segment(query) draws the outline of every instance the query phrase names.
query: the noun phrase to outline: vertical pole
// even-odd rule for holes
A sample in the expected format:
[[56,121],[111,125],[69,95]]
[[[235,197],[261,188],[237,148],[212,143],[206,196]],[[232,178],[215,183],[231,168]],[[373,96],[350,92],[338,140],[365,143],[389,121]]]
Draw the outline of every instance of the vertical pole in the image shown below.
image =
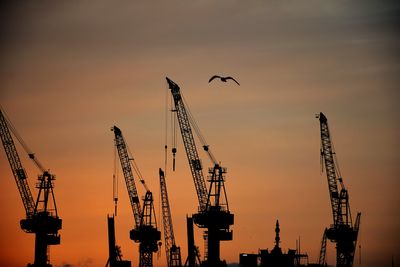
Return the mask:
[[108,231],[109,255],[109,259],[110,267],[114,267],[116,263],[116,256],[117,258],[116,252],[115,233],[115,227],[114,220],[114,216],[108,216]]
[[43,266],[47,266],[48,260],[47,254],[47,250],[46,235],[45,231],[40,230],[35,233],[35,253],[34,266],[36,267]]
[[193,219],[192,217],[187,216],[187,233],[188,251],[188,266],[191,267],[195,267],[195,253],[194,238]]

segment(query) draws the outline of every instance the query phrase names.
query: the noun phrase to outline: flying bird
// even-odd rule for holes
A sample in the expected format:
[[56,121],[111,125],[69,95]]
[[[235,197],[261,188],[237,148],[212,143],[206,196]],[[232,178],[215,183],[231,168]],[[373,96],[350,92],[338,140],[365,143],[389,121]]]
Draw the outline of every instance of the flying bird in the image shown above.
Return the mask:
[[233,80],[235,82],[240,86],[239,82],[234,79],[234,78],[229,76],[227,77],[223,77],[216,75],[212,76],[209,80],[209,83],[216,78],[218,78],[223,82],[228,82],[226,81],[230,79]]

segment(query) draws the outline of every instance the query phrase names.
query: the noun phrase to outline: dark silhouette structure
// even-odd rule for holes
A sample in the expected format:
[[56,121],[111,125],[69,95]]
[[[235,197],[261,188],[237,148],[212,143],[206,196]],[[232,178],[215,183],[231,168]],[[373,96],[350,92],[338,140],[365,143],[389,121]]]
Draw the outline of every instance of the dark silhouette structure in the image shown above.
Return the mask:
[[261,266],[264,267],[291,267],[295,266],[295,262],[296,250],[290,249],[289,249],[287,254],[283,253],[282,250],[279,245],[280,243],[280,238],[279,234],[280,232],[279,221],[277,221],[275,231],[276,235],[275,240],[275,245],[273,249],[269,252],[268,250],[260,250],[261,262]]
[[166,182],[164,172],[160,167],[159,171],[160,183],[161,199],[162,213],[164,233],[165,246],[167,263],[167,267],[182,267],[182,264],[180,247],[176,245],[174,233],[173,228],[171,212],[169,202]]
[[[358,213],[354,224],[353,225],[349,201],[349,195],[347,190],[344,185],[343,180],[338,165],[328,126],[327,119],[323,113],[319,113],[316,117],[319,118],[321,138],[321,163],[323,162],[325,167],[328,183],[328,188],[330,197],[333,219],[333,223],[330,227],[325,229],[321,247],[320,260],[319,264],[322,265],[326,264],[325,258],[326,244],[326,238],[335,243],[336,243],[336,267],[352,267],[355,253],[359,228],[361,213]],[[338,181],[340,186],[340,191],[338,187]]]
[[264,267],[296,267],[307,266],[308,258],[308,254],[302,254],[298,251],[301,249],[288,249],[288,253],[284,253],[280,247],[280,231],[279,222],[277,219],[275,230],[275,244],[274,248],[270,251],[267,249],[260,249],[258,254],[240,253],[240,267],[257,267],[259,266]]
[[131,262],[122,259],[122,255],[120,247],[116,245],[115,234],[115,229],[114,216],[107,216],[108,228],[109,253],[109,257],[106,266],[113,267],[131,267]]
[[[33,264],[28,264],[28,266],[39,267],[51,267],[49,256],[49,245],[60,245],[60,236],[58,233],[62,225],[62,221],[58,216],[57,208],[53,190],[54,184],[55,176],[45,169],[29,149],[10,122],[7,120],[3,110],[0,110],[0,134],[5,151],[12,171],[26,212],[26,218],[20,221],[21,229],[28,233],[35,233],[35,255]],[[28,184],[27,175],[23,167],[10,132],[10,129],[26,151],[30,159],[32,159],[41,172],[39,176],[37,185],[38,193],[36,201],[33,198]]]
[[[234,224],[234,215],[230,213],[224,184],[225,180],[226,168],[222,167],[214,157],[200,132],[199,128],[185,105],[178,85],[168,78],[166,78],[174,101],[175,108],[173,111],[177,116],[185,149],[196,190],[199,203],[199,212],[193,215],[194,222],[198,227],[208,229],[203,233],[206,241],[205,254],[205,258],[202,264],[211,267],[226,266],[226,262],[220,259],[220,241],[232,240],[233,236],[230,226]],[[208,179],[209,185],[209,189],[207,189],[203,174],[201,161],[198,154],[192,131],[192,125],[195,130],[205,150],[213,164],[213,167],[209,168],[209,175]],[[172,150],[173,154],[177,153],[175,146]]]
[[255,254],[241,253],[239,257],[240,267],[258,267],[258,261],[259,255],[257,254]]
[[[114,126],[112,129],[115,135],[115,145],[117,149],[126,184],[135,222],[135,228],[130,231],[130,239],[139,243],[139,267],[153,267],[153,261],[152,254],[158,251],[158,247],[161,237],[161,233],[157,228],[152,192],[148,189],[143,178],[141,177],[140,172],[137,166],[134,162],[133,157],[129,154],[127,146],[121,131],[118,127]],[[144,187],[146,191],[142,211],[140,205],[139,198],[136,187],[132,170],[133,168],[139,177],[141,183]]]
[[187,240],[188,246],[187,244],[188,251],[188,255],[184,266],[187,267],[200,267],[201,265],[200,255],[199,251],[194,242],[194,237],[193,218],[188,216],[187,217]]
[[209,83],[213,80],[217,78],[218,78],[223,82],[227,82],[228,80],[232,80],[237,84],[240,86],[239,82],[232,77],[230,76],[226,77],[222,77],[217,75],[212,76],[209,80]]

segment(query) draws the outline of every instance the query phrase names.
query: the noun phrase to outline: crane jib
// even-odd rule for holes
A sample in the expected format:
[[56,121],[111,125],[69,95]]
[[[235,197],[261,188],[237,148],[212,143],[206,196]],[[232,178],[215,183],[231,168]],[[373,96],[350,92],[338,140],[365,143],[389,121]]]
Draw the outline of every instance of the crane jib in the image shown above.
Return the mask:
[[207,189],[202,169],[201,162],[197,150],[188,115],[181,96],[179,86],[167,77],[166,78],[174,100],[175,108],[181,132],[184,145],[190,168],[195,186],[199,204],[201,210],[205,210],[207,205],[207,201],[208,195]]
[[334,223],[341,220],[339,214],[340,216],[339,208],[340,210],[339,203],[339,192],[337,184],[337,180],[335,164],[333,154],[333,150],[330,138],[329,130],[327,122],[327,118],[321,113],[319,117],[320,121],[321,139],[321,154],[324,161],[328,182],[328,188],[330,196],[331,201],[332,213]]
[[136,187],[132,170],[130,163],[129,158],[127,147],[121,131],[118,127],[114,126],[112,129],[115,135],[115,145],[117,149],[120,160],[121,166],[124,176],[129,198],[131,205],[136,227],[139,227],[141,218],[141,210],[140,203]]
[[170,206],[168,198],[167,187],[163,169],[159,169],[160,185],[161,200],[162,212],[164,231],[165,247],[167,264],[168,267],[177,267],[182,266],[180,248],[176,246],[174,233],[173,228],[172,218]]
[[19,156],[17,151],[9,128],[9,124],[2,109],[0,112],[0,134],[2,141],[12,172],[24,206],[27,218],[33,215],[35,207],[35,202],[33,198],[32,194],[27,181],[27,175],[23,167]]

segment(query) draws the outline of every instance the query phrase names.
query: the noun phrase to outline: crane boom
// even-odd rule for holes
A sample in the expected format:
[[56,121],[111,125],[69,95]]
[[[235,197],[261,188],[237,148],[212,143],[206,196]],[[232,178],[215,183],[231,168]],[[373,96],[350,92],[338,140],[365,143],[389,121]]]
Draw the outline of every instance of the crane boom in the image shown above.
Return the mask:
[[180,248],[176,246],[174,233],[173,228],[171,212],[169,202],[167,190],[166,180],[165,179],[164,172],[161,168],[159,169],[160,183],[161,199],[163,224],[164,228],[165,250],[166,250],[167,266],[170,267],[177,267],[182,266]]
[[321,243],[321,245],[319,257],[319,266],[327,266],[326,259],[326,244],[327,239],[326,235],[327,229],[325,229],[323,235]]
[[34,213],[35,207],[35,202],[29,187],[27,179],[27,173],[23,167],[12,137],[11,135],[5,115],[1,109],[0,111],[0,133],[3,145],[11,168],[24,206],[27,218],[31,218]]
[[330,196],[331,204],[333,219],[334,224],[338,224],[343,221],[340,215],[340,197],[337,182],[337,180],[342,181],[341,177],[337,175],[338,172],[335,166],[335,162],[333,146],[331,140],[330,134],[327,122],[327,119],[323,113],[320,113],[319,116],[320,123],[321,143],[321,156],[324,161],[325,165],[328,182],[328,188]]
[[177,115],[182,136],[183,141],[194,182],[197,194],[200,210],[205,210],[207,205],[207,200],[208,196],[207,189],[202,169],[202,165],[198,153],[193,135],[189,119],[180,91],[180,87],[175,83],[167,77],[166,78],[174,100],[175,107],[175,111]]
[[135,183],[129,156],[128,150],[123,136],[121,131],[118,127],[114,126],[112,129],[115,135],[115,145],[118,151],[120,161],[124,176],[131,205],[135,222],[135,226],[136,228],[140,226],[141,218],[141,210],[140,203]]
[[162,169],[159,169],[160,185],[161,196],[162,214],[164,230],[165,246],[165,247],[167,251],[167,258],[168,260],[169,252],[170,248],[174,245],[175,245],[175,238],[174,234],[173,229],[172,219],[167,190],[165,178],[164,173]]

